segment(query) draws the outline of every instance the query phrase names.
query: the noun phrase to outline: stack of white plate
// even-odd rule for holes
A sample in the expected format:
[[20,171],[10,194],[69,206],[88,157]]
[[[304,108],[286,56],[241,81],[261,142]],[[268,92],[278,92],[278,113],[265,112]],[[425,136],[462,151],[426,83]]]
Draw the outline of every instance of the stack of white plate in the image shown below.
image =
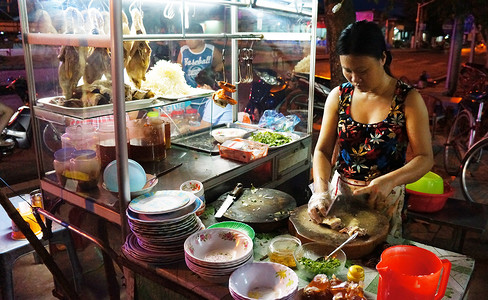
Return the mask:
[[185,261],[189,269],[205,280],[216,283],[223,283],[228,281],[229,277],[235,270],[248,263],[253,261],[253,243],[251,238],[246,234],[239,230],[227,228],[210,228],[191,234],[184,243]]
[[195,213],[202,205],[202,201],[197,197],[191,193],[177,190],[166,190],[148,193],[136,198],[129,203],[126,213],[131,232],[122,248],[124,254],[130,258],[154,264],[166,264],[184,260],[183,244],[187,237],[196,232],[204,229],[204,226]]
[[277,263],[269,262],[254,262],[241,267],[233,272],[229,279],[229,290],[232,297],[237,300],[272,299],[277,299],[281,300],[290,299],[296,299],[298,291],[298,276],[293,270],[286,266]]

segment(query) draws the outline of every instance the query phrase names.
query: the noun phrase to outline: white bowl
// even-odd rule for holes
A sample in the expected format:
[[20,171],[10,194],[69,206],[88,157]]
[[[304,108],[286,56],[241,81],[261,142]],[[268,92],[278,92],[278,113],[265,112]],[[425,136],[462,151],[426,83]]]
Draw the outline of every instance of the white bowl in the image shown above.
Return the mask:
[[[140,164],[133,160],[128,159],[128,169],[130,189],[131,192],[140,191],[145,186],[146,182],[146,174],[144,168]],[[107,189],[113,192],[118,192],[117,171],[117,161],[115,160],[108,164],[104,171],[103,175],[103,179]]]
[[253,250],[253,243],[251,238],[246,234],[236,229],[224,228],[210,228],[194,233],[185,240],[184,246],[184,250],[188,258],[202,266],[229,266],[240,263],[249,258]]
[[220,129],[211,130],[213,131],[211,133],[215,140],[216,140],[220,143],[222,143],[226,141],[226,140],[230,140],[236,138],[242,138],[249,131],[243,130],[245,129],[233,128],[222,128]]
[[292,299],[293,295],[297,293],[298,287],[298,275],[291,269],[281,264],[270,262],[254,262],[244,265],[233,272],[229,279],[229,289],[231,294],[235,294],[242,299]]

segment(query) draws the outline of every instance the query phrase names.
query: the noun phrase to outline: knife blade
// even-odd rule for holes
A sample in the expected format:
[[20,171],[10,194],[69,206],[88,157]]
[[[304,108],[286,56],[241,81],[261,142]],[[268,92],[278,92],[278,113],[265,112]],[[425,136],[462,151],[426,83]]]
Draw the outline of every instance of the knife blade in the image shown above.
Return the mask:
[[223,215],[238,197],[239,197],[243,190],[243,185],[242,183],[238,183],[234,189],[229,193],[215,215],[215,218],[221,218]]

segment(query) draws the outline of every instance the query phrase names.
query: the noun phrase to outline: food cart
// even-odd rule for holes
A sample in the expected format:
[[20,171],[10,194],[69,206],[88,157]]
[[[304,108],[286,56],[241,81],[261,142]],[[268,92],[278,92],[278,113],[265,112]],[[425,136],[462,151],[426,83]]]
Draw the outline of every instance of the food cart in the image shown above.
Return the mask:
[[[307,186],[310,180],[314,89],[310,86],[307,107],[288,104],[289,99],[275,96],[289,88],[286,77],[299,62],[315,61],[317,0],[294,0],[122,1],[92,1],[88,3],[69,1],[64,6],[55,1],[19,0],[31,108],[33,107],[35,146],[42,191],[94,214],[104,220],[121,226],[121,245],[129,235],[127,207],[133,196],[130,188],[132,181],[129,164],[131,139],[128,127],[130,120],[146,118],[149,111],[157,111],[159,116],[168,116],[171,130],[171,146],[164,150],[164,158],[140,163],[147,174],[159,176],[152,191],[178,190],[182,182],[193,179],[203,183],[206,201],[210,203],[240,182],[249,187],[275,188],[291,194],[299,205],[305,203]],[[194,90],[178,95],[145,90],[141,73],[136,74],[130,69],[125,51],[137,45],[146,50],[158,42],[167,45],[171,56],[185,40],[204,39],[218,47],[224,57],[223,80],[237,86],[231,97],[238,102],[232,108],[233,122],[209,127],[198,131],[181,131],[172,112],[202,106],[202,99],[212,97],[213,91]],[[68,169],[71,175],[63,180],[57,168],[67,161],[58,151],[68,147],[62,141],[72,141],[78,135],[67,129],[78,124],[95,123],[106,118],[114,120],[112,149],[116,158],[117,192],[107,190],[100,166],[90,188],[84,188],[79,182],[86,181],[80,169]],[[289,115],[298,115],[301,121],[295,128],[296,138],[284,145],[269,149],[266,156],[245,163],[220,157],[211,133],[214,128],[233,127],[253,131],[260,129],[256,124],[267,108]],[[202,281],[181,262],[163,268],[129,258],[115,249],[121,255],[115,259],[123,265],[129,297],[135,297],[138,283],[148,277],[172,297],[175,292],[186,297],[201,297],[211,299],[230,298],[227,286]],[[460,266],[471,271],[453,274],[461,279],[452,294],[460,296],[466,287],[475,262],[465,257]],[[90,144],[85,147],[100,156],[100,142],[90,128],[83,132],[81,142]],[[197,22],[205,26],[205,34],[195,34],[186,32],[189,22]],[[376,273],[372,268],[367,275],[367,289],[374,294]],[[255,259],[264,259],[265,240],[256,243]],[[87,66],[102,75],[96,80],[88,80]],[[246,113],[254,124],[238,122],[240,113]],[[86,63],[95,52],[104,63]],[[314,63],[309,66],[309,82],[313,82]],[[268,90],[260,91],[256,82],[266,82]],[[142,76],[153,70],[144,63]],[[137,293],[141,294],[150,284],[146,283]],[[100,232],[100,239],[107,240],[106,233]],[[216,221],[210,218],[204,221],[208,225]],[[270,103],[257,102],[259,96]],[[148,56],[138,58],[147,64]],[[273,234],[278,234],[287,228],[280,228]],[[95,156],[84,154],[88,160]],[[165,137],[165,147],[170,145]],[[140,24],[132,29],[134,23]]]

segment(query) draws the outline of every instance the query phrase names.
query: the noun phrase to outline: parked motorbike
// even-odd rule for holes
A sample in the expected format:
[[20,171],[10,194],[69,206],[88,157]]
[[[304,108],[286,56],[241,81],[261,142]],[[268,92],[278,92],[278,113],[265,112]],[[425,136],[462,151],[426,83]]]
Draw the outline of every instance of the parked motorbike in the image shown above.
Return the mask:
[[30,148],[32,139],[31,116],[31,110],[28,104],[27,82],[23,77],[19,77],[13,80],[1,91],[10,91],[17,94],[26,105],[20,106],[10,119],[6,127],[1,134],[4,142],[0,146],[1,152],[7,152],[11,151],[16,147],[23,149]]
[[[277,110],[285,115],[294,114],[298,115],[302,121],[300,126],[306,127],[306,118],[308,113],[309,79],[309,74],[301,73],[287,74],[287,78],[279,77],[272,69],[261,70],[255,69],[254,72],[259,79],[253,81],[248,104],[246,106],[244,111],[250,115],[251,121],[257,122],[265,110]],[[314,85],[314,100],[313,117],[314,123],[319,123],[323,113],[323,108],[327,97],[330,92],[330,79],[316,75]]]

